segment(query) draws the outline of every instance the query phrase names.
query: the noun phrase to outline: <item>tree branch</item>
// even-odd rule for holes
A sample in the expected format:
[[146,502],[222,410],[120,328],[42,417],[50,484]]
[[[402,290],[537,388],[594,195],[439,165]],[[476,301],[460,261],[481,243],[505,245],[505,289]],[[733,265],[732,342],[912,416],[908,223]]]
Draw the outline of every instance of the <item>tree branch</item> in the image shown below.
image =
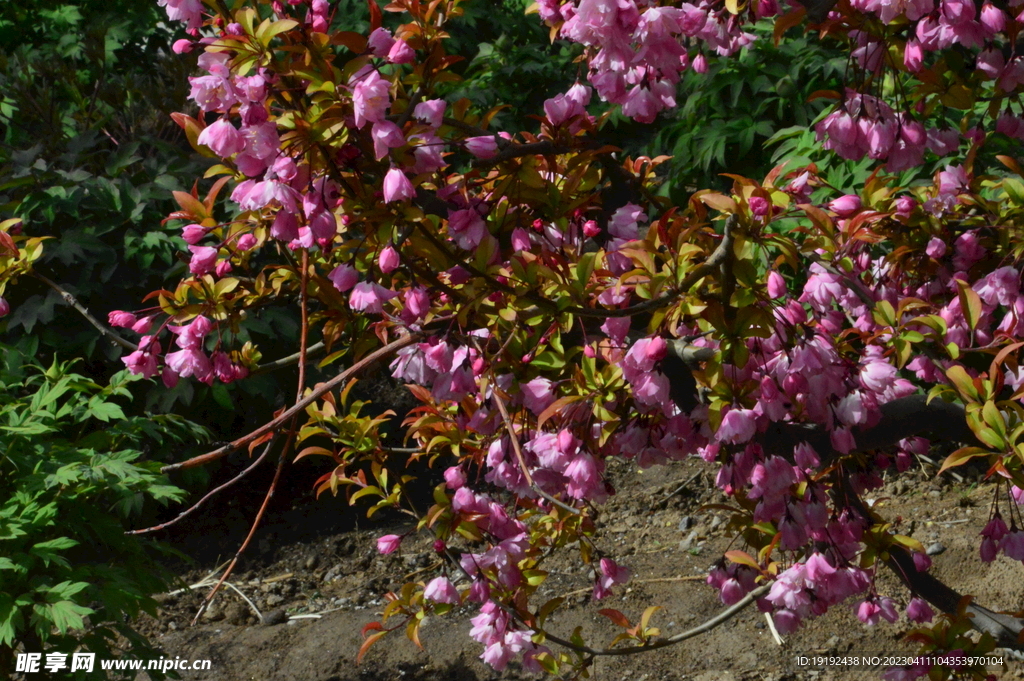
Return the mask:
[[677,644],[688,639],[710,631],[731,619],[770,590],[772,584],[764,584],[749,593],[741,600],[700,625],[682,633],[641,646],[633,646],[622,648],[612,648],[596,649],[585,646],[581,646],[541,630],[547,639],[562,646],[585,654],[597,656],[616,656],[643,653]]
[[138,345],[123,338],[94,317],[72,294],[53,281],[33,270],[30,274],[41,281],[59,294],[66,304],[72,307],[77,311],[95,328],[105,337],[120,346],[133,351],[138,351]]
[[248,434],[233,441],[219,448],[185,461],[165,466],[160,471],[164,473],[204,465],[224,457],[266,434],[271,432],[300,412],[324,394],[332,390],[376,361],[389,356],[423,338],[426,333],[419,331],[410,333],[376,350],[326,382],[317,386],[304,398],[297,401],[294,405],[279,416]]

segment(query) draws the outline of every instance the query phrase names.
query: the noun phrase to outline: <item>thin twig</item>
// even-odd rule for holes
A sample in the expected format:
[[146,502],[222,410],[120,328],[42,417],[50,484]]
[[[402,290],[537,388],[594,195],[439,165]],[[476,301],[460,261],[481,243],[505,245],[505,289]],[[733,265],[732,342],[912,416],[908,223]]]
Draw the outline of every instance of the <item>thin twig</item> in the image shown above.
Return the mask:
[[212,497],[240,481],[265,460],[276,440],[276,436],[270,440],[259,457],[249,466],[236,476],[206,494],[195,504],[170,521],[148,528],[126,532],[127,535],[137,535],[162,530],[174,525],[195,511],[205,502]]
[[123,338],[94,317],[72,294],[53,281],[38,272],[32,271],[31,275],[38,279],[58,293],[66,304],[72,307],[77,311],[104,336],[122,347],[135,351],[139,349],[138,345]]
[[[520,468],[531,490],[551,503],[575,515],[581,515],[581,511],[564,503],[543,491],[535,483],[523,456],[518,437],[504,401],[499,394],[499,388],[492,372],[491,377],[491,395],[497,406],[501,415],[509,437]],[[474,338],[470,339],[482,356],[484,354]]]
[[[663,578],[639,579],[630,580],[629,584],[640,584],[657,583],[674,582],[697,581],[706,581],[706,576],[702,575],[694,575],[681,577]],[[593,586],[571,591],[558,596],[561,598],[568,598],[574,596],[588,593],[593,591]]]
[[[296,352],[294,354],[260,365],[249,374],[255,375],[271,371],[299,363],[301,352]],[[312,345],[307,348],[307,360],[320,354],[325,348],[325,344],[321,341]]]
[[643,653],[676,644],[712,630],[732,618],[770,590],[771,583],[760,586],[738,602],[702,624],[687,631],[646,645],[621,648],[594,649],[587,646],[581,646],[546,632],[541,631],[547,639],[564,647],[586,654],[596,656],[616,656]]
[[[255,517],[247,537],[237,551],[234,557],[216,585],[201,605],[191,623],[193,627],[203,612],[213,600],[221,586],[225,583],[254,536],[259,526],[279,483],[283,469],[286,464],[290,447],[295,438],[298,412],[291,419],[288,438],[281,452],[275,474],[262,504]],[[308,333],[308,290],[309,256],[308,248],[302,250],[300,302],[301,318],[299,373],[297,385],[296,402],[301,401],[304,390]]]

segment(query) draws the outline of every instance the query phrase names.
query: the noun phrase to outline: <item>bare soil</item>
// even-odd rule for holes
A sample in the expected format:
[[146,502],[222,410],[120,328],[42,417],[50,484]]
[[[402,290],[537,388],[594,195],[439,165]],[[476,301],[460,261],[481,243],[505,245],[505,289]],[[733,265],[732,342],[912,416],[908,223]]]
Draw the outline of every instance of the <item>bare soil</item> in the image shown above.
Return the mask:
[[[428,537],[406,539],[400,553],[381,557],[374,548],[377,535],[408,529],[396,517],[371,524],[338,499],[299,497],[293,508],[273,510],[230,582],[253,602],[268,623],[261,623],[249,605],[230,589],[222,592],[196,626],[188,626],[209,589],[204,586],[162,598],[159,618],[141,621],[140,628],[171,657],[212,660],[210,672],[181,672],[183,680],[265,681],[480,681],[531,677],[514,664],[500,674],[478,660],[482,648],[468,636],[472,606],[429,620],[422,631],[422,651],[397,631],[373,647],[360,666],[355,663],[363,625],[380,618],[384,593],[410,578],[429,580],[442,568]],[[553,556],[542,596],[568,595],[567,605],[548,621],[548,629],[567,638],[577,626],[590,644],[604,646],[620,631],[596,610],[615,607],[633,620],[650,604],[663,606],[653,620],[666,636],[684,631],[716,615],[723,607],[703,578],[711,564],[733,545],[722,512],[698,510],[706,504],[725,501],[712,485],[713,467],[693,459],[644,471],[627,462],[613,462],[609,473],[618,492],[604,509],[599,522],[598,545],[634,570],[632,582],[599,604],[590,602],[591,575],[567,556]],[[850,606],[840,606],[777,644],[762,615],[752,607],[713,631],[670,648],[632,656],[598,658],[592,670],[594,679],[641,681],[692,679],[696,681],[878,679],[881,669],[799,666],[797,656],[913,654],[916,645],[901,640],[910,627],[907,621],[868,627],[857,621]],[[872,496],[890,518],[903,518],[902,528],[931,548],[935,575],[992,608],[1013,610],[1024,606],[1024,566],[1002,557],[988,566],[977,560],[977,535],[986,521],[992,490],[991,485],[951,485],[923,468],[890,483]],[[256,506],[242,495],[177,530],[171,542],[198,562],[180,573],[184,584],[199,583],[235,552]],[[879,591],[905,604],[909,594],[891,574],[880,574]],[[992,669],[1003,679],[1024,679],[1023,663],[1007,658],[1004,666]]]

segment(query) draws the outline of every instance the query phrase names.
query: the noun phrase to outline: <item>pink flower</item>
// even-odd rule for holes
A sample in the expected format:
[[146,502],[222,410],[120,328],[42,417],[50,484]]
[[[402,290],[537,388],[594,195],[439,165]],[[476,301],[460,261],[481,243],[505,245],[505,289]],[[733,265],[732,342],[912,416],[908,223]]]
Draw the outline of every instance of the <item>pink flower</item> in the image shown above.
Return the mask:
[[554,385],[552,381],[546,378],[538,377],[521,385],[521,392],[523,405],[535,415],[539,416],[555,400]]
[[205,382],[213,379],[213,365],[209,358],[205,356],[199,347],[188,347],[173,353],[168,353],[165,358],[166,365],[178,376],[186,378],[193,375],[199,380]]
[[246,146],[245,140],[240,132],[227,119],[221,119],[206,127],[198,136],[197,143],[208,147],[218,155],[225,158],[241,152]]
[[798,466],[805,469],[816,469],[820,464],[820,460],[816,452],[810,444],[804,442],[794,447],[794,459]]
[[129,371],[133,374],[140,374],[149,379],[157,373],[157,356],[161,350],[160,344],[151,336],[144,336],[140,341],[138,350],[122,358],[121,358]]
[[830,439],[833,447],[838,451],[844,454],[848,453],[856,448],[856,443],[853,435],[849,428],[844,427],[832,431]]
[[772,614],[773,623],[780,634],[789,634],[795,632],[799,627],[801,623],[801,618],[795,613],[787,609],[781,609]]
[[201,0],[157,0],[158,5],[166,8],[168,18],[172,21],[178,21],[185,22],[188,29],[198,29],[202,24],[202,4]]
[[349,304],[353,309],[373,314],[377,314],[383,312],[383,303],[396,297],[397,293],[372,282],[360,282],[354,286],[349,299]]
[[921,598],[916,597],[911,600],[906,609],[907,618],[911,621],[917,623],[930,622],[934,616],[934,612],[927,602]]
[[746,595],[746,591],[736,578],[729,578],[722,585],[720,593],[720,598],[723,604],[730,606],[740,601]]
[[140,318],[131,328],[134,332],[142,334],[148,333],[151,328],[153,321],[153,316]]
[[187,39],[178,39],[172,45],[172,51],[176,54],[188,54],[193,48],[193,42]]
[[328,274],[328,278],[339,292],[346,292],[355,286],[358,281],[359,276],[357,271],[350,265],[344,264],[336,267]]
[[631,574],[629,569],[618,565],[615,561],[607,558],[602,558],[599,563],[597,571],[597,578],[594,589],[594,599],[600,599],[610,595],[610,591],[611,587],[617,584],[623,584],[629,581]]
[[379,27],[370,33],[368,40],[368,47],[374,56],[380,58],[385,58],[395,42],[390,31],[384,27]]
[[860,621],[870,626],[874,626],[878,622],[881,612],[881,607],[872,600],[863,600],[857,608],[857,616]]
[[451,581],[443,577],[437,577],[428,583],[424,591],[424,598],[438,603],[449,604],[456,604],[460,602],[460,597],[459,593]]
[[408,290],[405,294],[404,299],[405,306],[402,312],[402,319],[411,324],[424,317],[426,313],[430,308],[430,297],[428,291],[422,287],[416,287]]
[[383,188],[384,198],[386,202],[400,201],[409,200],[415,196],[415,191],[411,183],[402,170],[395,168],[391,168],[386,175],[384,179]]
[[569,480],[565,491],[572,497],[579,499],[584,499],[600,494],[601,486],[601,479],[597,463],[592,455],[584,452],[577,455],[566,468],[564,474]]
[[371,136],[373,140],[375,157],[379,160],[388,155],[388,149],[401,147],[407,142],[400,128],[394,123],[390,121],[384,120],[379,122],[374,123],[371,130]]
[[513,250],[519,252],[529,251],[531,249],[532,245],[529,234],[526,230],[520,227],[518,227],[513,231],[511,239]]
[[402,537],[394,534],[388,534],[377,539],[377,549],[380,554],[388,554],[392,553],[398,549],[402,541]]
[[120,328],[128,328],[133,326],[137,320],[136,316],[132,313],[124,311],[116,310],[108,313],[108,323],[112,326]]
[[445,470],[444,476],[447,486],[451,489],[461,489],[466,483],[466,477],[461,467],[457,466],[452,466]]
[[377,71],[371,70],[368,74],[360,78],[358,73],[355,77],[359,79],[353,89],[353,103],[356,126],[361,128],[367,121],[374,122],[383,121],[390,103],[389,83],[383,79]]
[[466,138],[464,141],[466,149],[477,158],[482,159],[489,159],[494,157],[497,153],[497,141],[495,137],[490,135],[486,136],[482,136]]
[[208,273],[214,269],[218,253],[218,249],[213,247],[205,247],[190,245],[189,250],[193,253],[189,266],[189,270],[195,275],[200,276]]
[[1005,555],[1013,560],[1024,561],[1024,532],[1014,527],[1003,539],[999,547]]
[[897,371],[895,367],[885,361],[879,360],[873,360],[863,366],[860,373],[860,379],[863,386],[870,391],[878,393],[883,392],[891,386],[897,377]]
[[936,237],[932,237],[929,241],[926,247],[926,255],[934,259],[939,259],[943,257],[947,251],[947,247],[944,241]]
[[904,53],[904,64],[908,71],[915,73],[921,70],[923,64],[924,56],[921,43],[917,40],[913,38],[907,41]]
[[730,409],[723,417],[717,433],[718,441],[738,444],[749,441],[756,434],[756,415],[752,410],[739,408],[740,409]]
[[382,272],[386,274],[393,272],[400,264],[400,256],[393,246],[389,244],[379,253],[378,264]]
[[909,217],[918,204],[916,200],[908,196],[900,196],[896,201],[896,214],[901,217]]
[[465,250],[475,249],[481,242],[487,233],[486,224],[477,211],[472,208],[449,212],[449,220],[448,229],[449,233],[458,245]]
[[439,128],[443,122],[443,118],[446,107],[446,102],[441,99],[435,99],[418,103],[414,109],[414,117],[426,123],[433,128]]

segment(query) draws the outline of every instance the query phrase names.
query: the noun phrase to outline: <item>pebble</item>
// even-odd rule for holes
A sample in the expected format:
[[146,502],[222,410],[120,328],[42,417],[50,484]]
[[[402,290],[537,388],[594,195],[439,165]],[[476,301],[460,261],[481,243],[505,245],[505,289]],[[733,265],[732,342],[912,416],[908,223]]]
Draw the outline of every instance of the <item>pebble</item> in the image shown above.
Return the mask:
[[680,521],[678,526],[679,532],[685,532],[691,530],[695,524],[695,519],[691,516],[684,516]]
[[940,542],[936,542],[929,545],[926,549],[926,554],[929,556],[936,556],[941,554],[946,551],[946,547]]
[[689,534],[686,539],[682,540],[679,545],[679,549],[682,551],[687,551],[691,549],[698,535],[697,531],[693,529]]
[[263,615],[262,624],[266,626],[270,626],[280,624],[289,620],[286,611],[283,609],[277,609]]

